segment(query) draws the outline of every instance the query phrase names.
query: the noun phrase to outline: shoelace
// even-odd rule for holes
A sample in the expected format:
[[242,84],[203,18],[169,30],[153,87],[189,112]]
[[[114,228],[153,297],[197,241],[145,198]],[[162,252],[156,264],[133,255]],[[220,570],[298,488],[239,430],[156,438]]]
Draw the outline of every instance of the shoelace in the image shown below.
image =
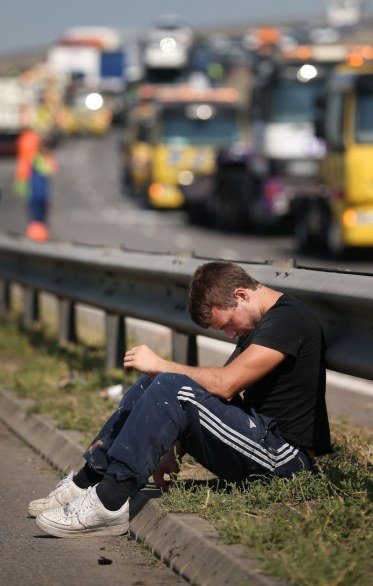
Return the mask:
[[74,473],[72,470],[69,474],[64,477],[56,486],[52,494],[56,492],[57,490],[57,489],[61,488],[66,484],[72,480]]
[[72,514],[74,513],[78,513],[82,507],[86,499],[90,497],[91,490],[95,487],[90,487],[80,495],[74,499],[69,503],[66,504],[63,508],[66,515]]

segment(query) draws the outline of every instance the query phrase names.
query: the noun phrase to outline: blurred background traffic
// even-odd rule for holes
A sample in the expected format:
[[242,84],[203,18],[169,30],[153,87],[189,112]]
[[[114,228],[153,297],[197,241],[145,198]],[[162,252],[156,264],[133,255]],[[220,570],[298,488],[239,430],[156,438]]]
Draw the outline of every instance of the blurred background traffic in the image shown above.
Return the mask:
[[192,26],[180,15],[162,14],[146,29],[123,30],[112,26],[75,25],[62,30],[58,38],[42,49],[0,54],[0,185],[3,196],[0,212],[0,229],[31,236],[17,196],[22,142],[26,133],[35,133],[57,161],[51,219],[51,237],[95,244],[113,244],[146,250],[191,251],[200,255],[247,260],[290,259],[294,262],[323,267],[335,266],[372,273],[373,261],[373,19],[358,0],[328,0],[320,17],[310,20],[267,20],[254,25],[248,22],[222,26]]

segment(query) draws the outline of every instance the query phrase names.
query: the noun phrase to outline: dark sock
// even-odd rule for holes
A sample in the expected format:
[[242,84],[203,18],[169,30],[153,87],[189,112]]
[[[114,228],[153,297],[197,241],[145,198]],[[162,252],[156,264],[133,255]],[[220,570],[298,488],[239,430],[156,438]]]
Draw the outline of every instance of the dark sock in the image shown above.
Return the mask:
[[73,478],[74,483],[80,488],[85,489],[89,487],[99,483],[103,479],[103,475],[92,468],[86,463],[85,465]]
[[97,484],[96,491],[98,496],[105,508],[112,511],[115,511],[121,508],[131,495],[133,495],[137,490],[137,485],[134,479],[130,479],[118,481],[116,477],[107,473],[98,485]]

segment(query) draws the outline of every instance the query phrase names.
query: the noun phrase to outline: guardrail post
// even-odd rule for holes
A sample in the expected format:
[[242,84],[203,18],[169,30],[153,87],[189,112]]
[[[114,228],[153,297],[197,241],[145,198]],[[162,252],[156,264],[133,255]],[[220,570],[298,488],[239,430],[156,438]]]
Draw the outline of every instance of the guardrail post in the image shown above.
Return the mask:
[[65,299],[59,298],[58,302],[59,322],[59,329],[58,333],[59,343],[62,344],[69,342],[77,343],[76,318],[76,312],[75,303],[69,299]]
[[124,354],[126,345],[126,334],[125,321],[123,317],[114,314],[106,313],[105,318],[106,349],[105,366],[106,370],[122,367]]
[[23,321],[25,328],[30,327],[34,322],[39,320],[40,312],[39,295],[39,291],[31,287],[27,286],[24,289],[24,312]]
[[0,279],[0,317],[3,317],[9,311],[11,303],[10,294],[10,282],[4,279]]
[[198,358],[197,337],[194,335],[190,335],[175,331],[172,331],[172,359],[176,362],[189,365],[194,366],[198,365]]

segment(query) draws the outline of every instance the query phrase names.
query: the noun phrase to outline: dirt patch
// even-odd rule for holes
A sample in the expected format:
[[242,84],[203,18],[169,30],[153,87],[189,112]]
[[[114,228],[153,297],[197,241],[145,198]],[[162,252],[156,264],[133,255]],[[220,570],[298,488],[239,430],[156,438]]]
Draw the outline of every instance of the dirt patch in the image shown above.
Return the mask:
[[181,470],[178,476],[178,479],[187,480],[207,480],[214,479],[217,477],[214,475],[198,463],[185,461],[183,462]]
[[1,368],[8,373],[12,374],[17,372],[19,367],[19,362],[17,359],[13,358],[6,358],[2,360]]

